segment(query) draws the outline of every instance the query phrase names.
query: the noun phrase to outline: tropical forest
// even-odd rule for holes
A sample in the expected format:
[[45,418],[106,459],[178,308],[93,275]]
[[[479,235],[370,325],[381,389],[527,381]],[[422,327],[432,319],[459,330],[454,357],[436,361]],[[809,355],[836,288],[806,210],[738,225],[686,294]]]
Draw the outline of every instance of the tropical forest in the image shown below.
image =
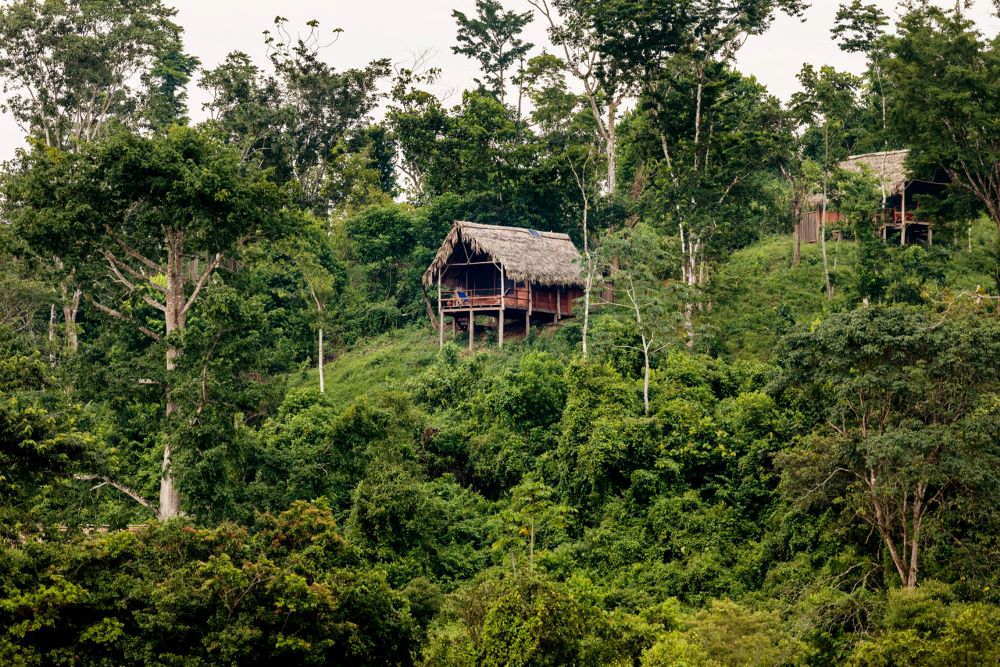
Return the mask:
[[[0,115],[9,128],[0,168],[0,665],[389,665],[513,667],[974,666],[1000,663],[1000,1],[919,0],[454,0],[439,2],[191,2],[226,14],[207,45],[227,53],[209,57],[172,0],[6,0],[0,3]],[[306,11],[367,13],[389,23],[406,5],[448,27],[427,53],[413,25],[413,58],[348,56],[352,24],[289,17]],[[746,45],[789,36],[818,8],[827,12],[815,50],[775,46],[772,59],[795,64],[787,95],[742,66]],[[234,26],[262,4],[269,18],[238,43]]]

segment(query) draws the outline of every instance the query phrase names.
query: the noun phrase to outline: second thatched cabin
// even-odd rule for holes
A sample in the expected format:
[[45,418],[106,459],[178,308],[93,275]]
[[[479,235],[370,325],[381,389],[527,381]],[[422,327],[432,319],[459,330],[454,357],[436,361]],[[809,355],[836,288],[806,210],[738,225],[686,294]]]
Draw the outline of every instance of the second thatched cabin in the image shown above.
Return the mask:
[[[920,177],[909,172],[906,165],[908,149],[851,156],[837,165],[843,170],[871,174],[885,191],[886,203],[885,210],[874,213],[879,221],[878,234],[884,240],[906,245],[914,243],[933,244],[933,229],[931,221],[920,209],[919,201],[922,196],[939,196],[946,186],[946,179],[943,174]],[[820,235],[823,197],[817,196],[812,198],[800,218],[797,231],[801,242],[817,242]],[[842,221],[839,213],[831,207],[827,211],[826,225],[836,230]]]
[[572,303],[583,295],[580,254],[568,235],[520,228],[456,221],[422,278],[424,285],[437,291],[439,338],[443,346],[446,317],[450,318],[453,329],[468,329],[470,350],[473,346],[476,316],[495,317],[499,346],[503,345],[506,322],[510,319],[515,327],[527,331],[533,321],[555,321],[572,316]]

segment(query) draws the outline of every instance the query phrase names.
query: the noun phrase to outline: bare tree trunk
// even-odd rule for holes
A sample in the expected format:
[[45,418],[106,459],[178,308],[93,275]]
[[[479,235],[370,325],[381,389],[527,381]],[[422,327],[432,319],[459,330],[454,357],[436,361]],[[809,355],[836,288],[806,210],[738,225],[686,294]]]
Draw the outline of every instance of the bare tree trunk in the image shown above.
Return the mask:
[[324,332],[321,326],[318,333],[318,363],[319,385],[319,390],[321,394],[325,392],[324,358]]
[[821,207],[821,226],[820,233],[821,249],[823,262],[825,287],[828,300],[832,298],[833,294],[829,268],[828,257],[826,245],[826,227],[828,203],[828,192],[829,170],[828,166],[829,158],[829,146],[828,127],[824,123],[824,140],[825,160],[823,178],[823,199]]
[[64,285],[63,313],[66,340],[64,347],[72,354],[78,353],[78,340],[77,317],[82,293],[80,289],[75,288],[72,297],[67,301],[65,295],[66,291]]
[[801,188],[796,182],[795,177],[789,168],[782,166],[781,170],[790,188],[793,230],[793,249],[792,268],[797,268],[801,260],[801,231],[803,200]]
[[[185,317],[184,307],[185,303],[184,277],[181,266],[183,249],[183,232],[167,231],[167,269],[166,276],[167,284],[165,318],[167,340],[166,359],[166,414],[169,432],[169,421],[179,410],[172,394],[172,376],[180,352],[171,339],[171,334],[183,328]],[[165,521],[180,514],[180,500],[179,491],[175,485],[171,467],[172,450],[169,435],[165,438],[161,475],[158,518]]]
[[421,284],[421,287],[426,310],[433,330],[438,330],[438,324],[436,316],[425,285]]
[[582,354],[585,358],[588,353],[588,343],[591,287],[593,280],[593,263],[589,245],[589,198],[585,178],[585,172],[579,174],[571,161],[569,166],[572,170],[583,200],[582,229],[583,233],[584,253],[587,263],[587,271],[584,292],[584,315],[581,340]]
[[[319,379],[319,389],[321,394],[325,392],[324,361],[324,340],[323,317],[323,305],[319,300],[315,290],[310,283],[308,287],[317,309],[318,325],[318,356],[317,363]],[[427,299],[426,293],[426,289],[423,289],[425,300]]]
[[915,490],[912,506],[912,532],[910,542],[910,548],[908,572],[905,584],[907,588],[915,588],[917,584],[922,519],[926,509],[925,498],[927,486],[921,481]]
[[[698,286],[698,273],[697,258],[700,247],[700,240],[696,240],[695,236],[690,229],[685,233],[686,225],[682,222],[679,226],[679,233],[681,246],[682,280],[692,293]],[[689,349],[693,348],[695,335],[693,321],[693,314],[695,305],[689,293],[683,308],[683,324],[687,337],[686,345]]]
[[607,163],[607,174],[608,192],[613,196],[617,190],[617,115],[619,103],[616,101],[608,103],[607,114],[607,119],[605,123],[605,151]]
[[54,303],[50,305],[50,316],[48,330],[49,359],[50,367],[55,368],[57,359],[56,354],[56,336],[57,314],[56,306]]
[[643,333],[642,341],[644,360],[643,402],[644,408],[644,415],[648,416],[650,409],[649,391],[650,383],[650,342]]

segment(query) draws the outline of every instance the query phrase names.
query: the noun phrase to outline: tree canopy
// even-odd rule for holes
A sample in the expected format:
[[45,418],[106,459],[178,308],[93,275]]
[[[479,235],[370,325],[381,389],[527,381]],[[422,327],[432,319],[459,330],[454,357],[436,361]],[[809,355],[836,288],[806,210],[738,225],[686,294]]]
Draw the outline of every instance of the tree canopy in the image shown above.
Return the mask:
[[275,16],[256,51],[237,51],[219,28],[224,58],[205,67],[181,30],[183,16],[160,0],[15,0],[0,7],[0,103],[27,140],[0,168],[0,664],[185,665],[310,664],[465,666],[642,665],[995,665],[1000,638],[1000,447],[1000,199],[997,194],[996,41],[959,6],[907,1],[896,18],[883,3],[848,0],[831,12],[832,61],[796,63],[798,88],[784,100],[744,69],[739,52],[749,38],[767,40],[778,17],[808,18],[801,0],[481,0],[442,14],[453,54],[470,58],[479,73],[457,83],[433,52],[357,61],[339,28]]

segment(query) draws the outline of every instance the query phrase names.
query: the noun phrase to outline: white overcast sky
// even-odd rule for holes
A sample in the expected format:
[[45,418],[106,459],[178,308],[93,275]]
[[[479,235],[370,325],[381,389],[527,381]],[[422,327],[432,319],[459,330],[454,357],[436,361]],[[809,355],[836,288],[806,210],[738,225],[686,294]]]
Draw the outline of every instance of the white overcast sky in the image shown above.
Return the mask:
[[[411,61],[415,53],[431,52],[430,64],[442,68],[443,74],[437,92],[453,105],[478,72],[475,62],[452,53],[450,48],[455,42],[455,22],[451,15],[453,8],[472,13],[475,0],[286,0],[279,2],[258,0],[166,0],[179,10],[176,20],[184,27],[186,49],[201,59],[204,68],[214,67],[232,50],[243,50],[263,65],[266,61],[261,32],[270,27],[276,14],[288,18],[290,27],[304,26],[306,20],[317,19],[324,29],[339,27],[344,30],[336,44],[324,51],[324,57],[338,69],[360,66],[373,59],[388,57],[399,64]],[[844,0],[814,0],[803,21],[781,16],[767,34],[750,40],[739,54],[738,68],[757,77],[773,93],[786,100],[797,88],[796,75],[804,62],[835,65],[838,69],[861,71],[863,60],[840,52],[829,36],[837,6]],[[0,159],[8,159],[23,142],[20,130],[8,116],[0,118]],[[991,0],[977,0],[970,14],[983,32],[992,35],[1000,31],[1000,21],[993,14]],[[526,39],[536,44],[536,52],[548,43],[542,22],[537,20],[526,29]],[[193,119],[204,118],[201,107],[206,95],[192,86],[190,104]],[[531,9],[526,0],[503,0],[506,8],[524,11]],[[897,0],[876,0],[893,17]],[[944,6],[953,6],[955,0],[936,0]]]

